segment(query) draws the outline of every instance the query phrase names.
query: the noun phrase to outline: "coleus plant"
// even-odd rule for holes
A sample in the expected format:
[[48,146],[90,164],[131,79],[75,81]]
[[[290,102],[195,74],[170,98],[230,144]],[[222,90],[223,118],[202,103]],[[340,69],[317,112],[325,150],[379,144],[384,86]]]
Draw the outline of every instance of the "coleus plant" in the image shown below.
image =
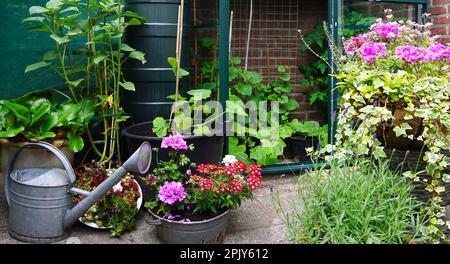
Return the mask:
[[431,179],[424,178],[422,172],[408,171],[403,174],[415,181],[422,181],[433,196],[428,205],[428,226],[421,231],[433,243],[445,238],[441,227],[447,224],[450,228],[450,222],[445,223],[443,219],[445,209],[442,205],[441,194],[446,191],[442,183],[450,181],[450,176],[444,172],[450,161],[443,151],[450,147],[450,136],[448,132],[450,128],[450,74],[449,70],[450,58],[450,46],[441,44],[436,40],[437,36],[432,36],[430,30],[432,23],[428,23],[428,15],[424,15],[422,23],[417,23],[410,21],[394,21],[391,10],[386,10],[386,19],[380,18],[370,27],[370,31],[351,38],[344,42],[345,54],[339,54],[337,47],[332,47],[339,71],[335,75],[338,81],[337,85],[341,92],[341,113],[332,115],[338,119],[337,127],[336,146],[328,145],[321,151],[329,155],[327,159],[344,159],[350,156],[358,156],[371,154],[376,158],[386,158],[384,148],[390,144],[387,138],[388,133],[395,133],[395,137],[407,139],[419,144],[424,155],[423,159],[427,162],[426,173]]
[[34,92],[15,99],[0,101],[0,137],[18,141],[48,141],[58,147],[67,146],[69,150],[76,152],[82,151],[84,145],[84,141],[82,137],[94,115],[95,110],[94,103],[88,99],[84,99],[76,103],[70,100],[68,100],[60,104],[53,100],[47,95],[45,96],[39,92]]

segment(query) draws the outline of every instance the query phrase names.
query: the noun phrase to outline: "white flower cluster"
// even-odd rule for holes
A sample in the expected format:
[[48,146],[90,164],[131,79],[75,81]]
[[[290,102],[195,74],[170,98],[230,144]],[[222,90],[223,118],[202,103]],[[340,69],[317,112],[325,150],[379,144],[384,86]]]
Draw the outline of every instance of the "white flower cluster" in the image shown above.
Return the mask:
[[223,159],[222,163],[226,166],[230,165],[238,161],[237,158],[233,155],[226,155]]

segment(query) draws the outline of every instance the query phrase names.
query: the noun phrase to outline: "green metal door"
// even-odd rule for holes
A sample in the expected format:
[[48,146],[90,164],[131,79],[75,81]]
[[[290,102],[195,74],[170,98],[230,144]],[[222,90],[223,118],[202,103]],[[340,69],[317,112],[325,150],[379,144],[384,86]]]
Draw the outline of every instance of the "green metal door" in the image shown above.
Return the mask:
[[44,52],[53,48],[54,43],[46,33],[37,31],[31,32],[26,29],[30,24],[20,22],[29,15],[28,10],[30,6],[37,5],[42,5],[46,1],[38,0],[22,0],[6,1],[0,1],[0,20],[3,24],[0,28],[0,34],[1,38],[0,45],[0,78],[1,82],[0,95],[0,99],[13,98],[33,90],[38,89],[51,87],[55,88],[63,86],[62,82],[54,73],[47,70],[41,70],[31,73],[25,74],[24,71],[27,65],[40,61]]

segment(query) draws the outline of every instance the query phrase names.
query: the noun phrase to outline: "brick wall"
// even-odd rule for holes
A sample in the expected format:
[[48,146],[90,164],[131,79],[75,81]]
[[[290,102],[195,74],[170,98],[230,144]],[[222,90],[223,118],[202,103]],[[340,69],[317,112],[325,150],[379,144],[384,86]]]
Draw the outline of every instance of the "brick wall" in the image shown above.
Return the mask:
[[[326,107],[320,106],[311,107],[306,100],[305,89],[301,90],[299,86],[302,76],[298,69],[299,65],[307,63],[314,57],[310,54],[301,54],[298,49],[301,41],[298,34],[298,29],[305,33],[312,31],[316,25],[321,23],[327,19],[327,0],[253,0],[253,15],[248,64],[248,69],[263,74],[266,80],[276,79],[278,66],[285,65],[289,67],[289,71],[292,76],[293,93],[289,96],[294,98],[300,103],[300,107],[295,112],[294,116],[300,119],[326,120]],[[242,66],[245,62],[250,4],[250,0],[230,0],[230,10],[233,10],[233,26],[231,46],[231,55],[242,58]],[[198,20],[204,23],[217,17],[217,4],[209,0],[196,0],[196,15]],[[218,33],[214,28],[210,28],[201,33],[205,35],[213,36]]]
[[450,0],[429,0],[429,8],[428,13],[430,13],[434,25],[432,29],[433,34],[437,34],[441,36],[440,40],[444,43],[450,43]]

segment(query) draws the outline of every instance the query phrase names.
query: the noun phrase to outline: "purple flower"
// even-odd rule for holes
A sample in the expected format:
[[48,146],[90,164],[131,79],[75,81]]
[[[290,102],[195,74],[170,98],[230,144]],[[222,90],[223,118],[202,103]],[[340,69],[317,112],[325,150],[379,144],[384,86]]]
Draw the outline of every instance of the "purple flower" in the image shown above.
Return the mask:
[[397,23],[393,22],[388,22],[390,23],[378,23],[371,26],[370,29],[376,33],[379,36],[383,37],[387,39],[391,39],[396,37],[398,36],[398,32],[399,26]]
[[423,60],[425,51],[425,49],[407,45],[409,46],[398,46],[395,50],[394,52],[395,56],[404,60],[408,63],[414,63],[418,61]]
[[369,64],[373,62],[376,58],[380,57],[385,58],[387,57],[387,53],[385,44],[381,43],[369,42],[367,42],[360,47],[358,51],[359,52],[361,57],[365,62]]
[[378,196],[375,201],[376,207],[379,207],[380,203]]
[[373,103],[373,107],[377,107],[378,105],[378,100],[375,100]]
[[191,210],[192,209],[192,205],[187,205],[186,208],[187,210]]
[[316,151],[318,151],[322,148],[321,147],[320,139],[317,143],[316,147]]
[[175,219],[175,216],[171,215],[173,214],[168,213],[164,215],[164,219],[165,218],[169,220],[171,220]]
[[171,135],[162,139],[161,148],[166,149],[170,147],[171,148],[177,150],[187,150],[188,148],[186,141],[183,139],[181,135],[175,134],[177,135]]
[[180,182],[174,182],[176,181],[168,182],[166,181],[162,187],[160,188],[158,196],[161,202],[165,203],[166,204],[173,205],[176,201],[180,201],[180,202],[184,200],[186,196],[184,188]]
[[348,114],[349,106],[346,106],[344,109],[344,110],[342,114],[343,117],[346,116],[347,112]]
[[377,133],[374,133],[373,135],[373,139],[376,140],[377,138]]
[[184,218],[184,219],[180,221],[182,222],[189,223],[192,221],[188,218]]

